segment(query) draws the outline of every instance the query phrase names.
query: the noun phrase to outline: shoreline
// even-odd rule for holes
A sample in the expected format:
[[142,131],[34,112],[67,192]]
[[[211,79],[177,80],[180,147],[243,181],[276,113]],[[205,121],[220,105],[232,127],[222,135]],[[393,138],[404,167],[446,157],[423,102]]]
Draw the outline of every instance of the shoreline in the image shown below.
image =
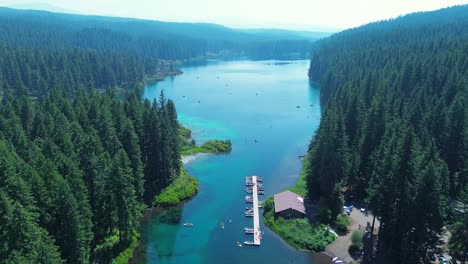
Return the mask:
[[183,164],[184,165],[185,165],[200,158],[209,154],[211,153],[194,153],[196,154],[182,155],[181,156],[181,160]]
[[[345,262],[342,263],[350,263],[345,260],[347,251],[345,254],[341,254],[343,252],[339,252],[340,254],[334,254],[333,250],[329,250],[330,245],[338,243],[340,236],[336,237],[332,242],[325,246],[325,248],[321,251],[316,251],[304,248],[297,247],[292,243],[286,239],[279,233],[265,223],[265,215],[263,215],[263,219],[266,227],[268,228],[282,239],[283,241],[297,250],[309,253],[310,254],[317,254],[321,256],[320,259],[321,259],[320,263],[335,263],[331,260],[335,257],[337,257]],[[300,194],[298,195],[306,196],[307,194],[305,179],[306,164],[303,159],[302,164],[302,168],[301,172],[294,185],[291,186],[285,189],[291,191]],[[266,198],[272,198],[273,196]]]

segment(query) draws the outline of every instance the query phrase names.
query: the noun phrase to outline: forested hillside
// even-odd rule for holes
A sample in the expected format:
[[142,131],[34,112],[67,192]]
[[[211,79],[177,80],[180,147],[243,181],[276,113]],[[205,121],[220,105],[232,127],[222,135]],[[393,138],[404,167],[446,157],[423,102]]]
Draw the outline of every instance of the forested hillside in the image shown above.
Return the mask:
[[[451,215],[448,205],[448,200],[461,199],[463,191],[468,192],[468,18],[468,5],[431,12],[417,13],[391,20],[378,22],[339,33],[317,43],[312,54],[309,75],[312,80],[320,82],[322,101],[326,105],[319,129],[310,145],[307,177],[309,193],[314,199],[319,199],[323,210],[329,209],[333,219],[342,210],[344,194],[346,199],[352,196],[365,199],[373,214],[380,218],[381,224],[378,241],[378,261],[386,263],[417,263],[427,257],[427,250],[434,247],[444,226]],[[461,225],[468,226],[467,217],[450,221],[466,221]]]
[[[308,55],[313,33],[306,32],[262,30],[256,31],[236,30],[213,24],[170,23],[155,21],[120,18],[58,14],[41,11],[29,11],[0,8],[0,97],[6,90],[18,95],[28,94],[37,97],[45,96],[50,89],[59,83],[68,93],[75,94],[79,87],[104,89],[118,87],[132,87],[145,78],[159,78],[177,73],[174,65],[175,61],[221,56],[225,57],[244,56],[257,59],[281,59],[304,58]],[[317,32],[316,40],[324,34]]]
[[79,90],[75,99],[69,99],[62,90],[54,89],[51,95],[39,101],[33,101],[28,97],[4,97],[0,106],[0,263],[90,263],[108,263],[134,240],[134,231],[138,223],[141,211],[164,187],[168,186],[180,171],[180,163],[177,114],[173,103],[162,94],[158,102],[141,101],[137,94],[130,94],[120,100],[111,92],[101,93]]

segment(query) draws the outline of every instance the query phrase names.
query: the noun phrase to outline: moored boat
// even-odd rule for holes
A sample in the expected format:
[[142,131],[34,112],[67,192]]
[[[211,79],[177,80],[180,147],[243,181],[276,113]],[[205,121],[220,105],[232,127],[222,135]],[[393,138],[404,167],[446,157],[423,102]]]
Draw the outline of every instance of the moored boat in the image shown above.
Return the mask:
[[244,228],[244,232],[247,234],[254,234],[254,229],[252,228]]

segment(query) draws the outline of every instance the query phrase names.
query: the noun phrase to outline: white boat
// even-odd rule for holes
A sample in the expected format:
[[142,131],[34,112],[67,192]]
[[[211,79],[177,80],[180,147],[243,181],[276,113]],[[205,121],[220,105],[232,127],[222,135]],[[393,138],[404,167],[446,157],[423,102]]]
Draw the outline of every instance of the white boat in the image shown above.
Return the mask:
[[193,227],[193,224],[191,223],[184,223],[184,227]]
[[254,230],[252,229],[246,229],[243,231],[247,234],[254,234]]
[[332,260],[333,262],[337,260],[338,258],[339,257],[334,257]]
[[254,242],[252,241],[244,241],[244,244],[247,245],[254,245]]

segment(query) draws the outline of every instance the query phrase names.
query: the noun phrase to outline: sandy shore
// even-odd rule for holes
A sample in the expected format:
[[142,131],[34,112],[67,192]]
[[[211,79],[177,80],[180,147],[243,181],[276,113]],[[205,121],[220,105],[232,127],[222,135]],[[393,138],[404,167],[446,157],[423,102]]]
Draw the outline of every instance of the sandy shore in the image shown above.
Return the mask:
[[184,165],[189,163],[201,157],[210,154],[208,153],[195,153],[197,154],[186,155],[182,155],[182,162]]

